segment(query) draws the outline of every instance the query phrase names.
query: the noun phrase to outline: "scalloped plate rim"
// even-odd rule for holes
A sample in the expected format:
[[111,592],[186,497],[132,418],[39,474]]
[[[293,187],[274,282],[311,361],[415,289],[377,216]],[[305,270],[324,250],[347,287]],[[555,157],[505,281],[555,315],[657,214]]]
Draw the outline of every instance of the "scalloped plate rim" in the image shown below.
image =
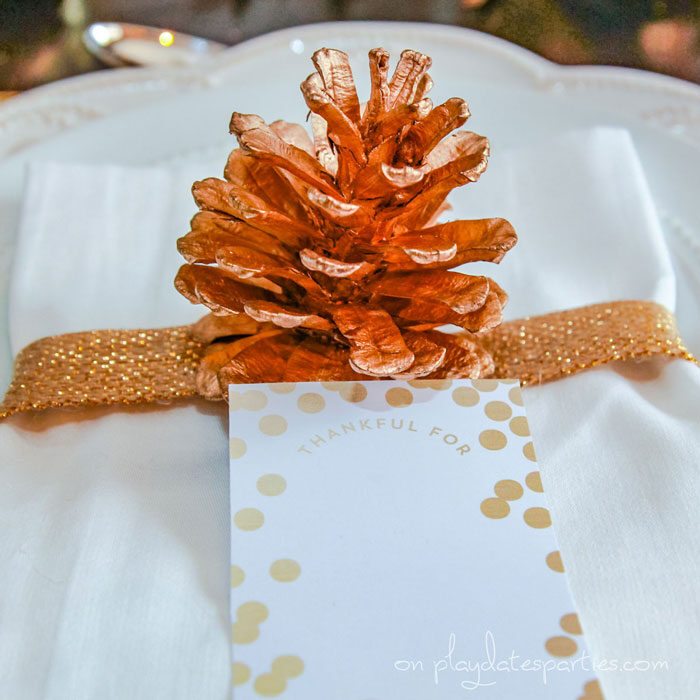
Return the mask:
[[[2,149],[6,153],[15,152],[42,139],[16,136],[12,144],[13,133],[3,133],[3,122],[15,122],[28,112],[35,118],[38,111],[72,111],[73,120],[65,123],[65,128],[124,109],[135,103],[134,97],[166,92],[184,84],[194,89],[213,86],[224,79],[228,68],[296,38],[311,40],[335,33],[347,35],[374,33],[417,34],[429,40],[448,39],[464,48],[490,52],[527,73],[540,90],[555,87],[573,92],[624,87],[666,94],[680,100],[700,104],[700,86],[671,76],[625,67],[589,65],[559,65],[511,42],[473,29],[440,24],[401,22],[352,22],[319,23],[282,29],[241,42],[211,59],[189,67],[153,67],[112,69],[75,76],[29,90],[0,106],[0,140],[10,138],[10,145]],[[117,102],[108,108],[90,107],[85,102],[104,94],[111,91],[113,99],[128,98],[121,105]],[[46,136],[62,131],[60,120],[57,128]]]

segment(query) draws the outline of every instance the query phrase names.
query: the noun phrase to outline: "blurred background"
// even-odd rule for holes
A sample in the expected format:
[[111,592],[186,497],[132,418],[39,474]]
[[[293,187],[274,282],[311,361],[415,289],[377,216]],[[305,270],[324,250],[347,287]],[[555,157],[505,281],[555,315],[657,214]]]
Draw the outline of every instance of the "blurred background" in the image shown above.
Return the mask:
[[90,22],[113,20],[150,25],[195,34],[230,45],[270,31],[301,24],[341,20],[387,20],[433,22],[472,28],[512,41],[560,64],[610,64],[649,69],[700,83],[700,0],[0,0],[0,90],[7,94],[80,73],[103,69],[103,65],[85,49],[80,34]]

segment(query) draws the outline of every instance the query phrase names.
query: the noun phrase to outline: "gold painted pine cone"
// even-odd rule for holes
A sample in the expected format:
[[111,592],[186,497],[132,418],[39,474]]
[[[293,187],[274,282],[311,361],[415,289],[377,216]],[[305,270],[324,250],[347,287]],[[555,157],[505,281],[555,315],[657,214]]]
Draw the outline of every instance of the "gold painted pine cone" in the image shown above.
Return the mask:
[[[211,312],[194,327],[196,337],[211,344],[199,370],[198,389],[208,398],[220,397],[229,383],[396,378],[480,377],[493,372],[493,362],[477,335],[500,324],[507,295],[492,279],[450,270],[473,261],[499,262],[517,240],[513,227],[502,218],[437,222],[449,207],[445,200],[451,189],[477,180],[486,167],[489,151],[487,138],[459,129],[470,115],[465,101],[454,97],[435,107],[426,95],[433,84],[428,74],[431,58],[410,49],[403,52],[390,80],[388,52],[378,48],[369,52],[371,91],[366,105],[360,105],[346,53],[323,48],[312,56],[316,70],[300,86],[310,111],[312,138],[301,125],[278,121],[267,125],[259,116],[234,113],[229,126],[240,146],[230,154],[222,179],[212,178],[193,184],[193,195],[200,210],[191,221],[191,231],[178,241],[178,249],[187,262],[176,275],[175,286],[189,301],[206,305]],[[454,325],[465,331],[458,334],[437,331],[438,326]]]

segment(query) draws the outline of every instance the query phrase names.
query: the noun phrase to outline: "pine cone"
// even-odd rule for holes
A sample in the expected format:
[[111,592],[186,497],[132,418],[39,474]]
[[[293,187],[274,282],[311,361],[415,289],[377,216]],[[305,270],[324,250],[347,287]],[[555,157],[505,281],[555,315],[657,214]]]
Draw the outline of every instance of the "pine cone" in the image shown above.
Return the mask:
[[[467,131],[457,131],[470,115],[464,100],[454,97],[435,107],[425,95],[433,84],[427,73],[431,58],[412,50],[403,51],[392,78],[388,80],[388,52],[378,48],[369,52],[371,91],[367,105],[360,106],[347,55],[335,49],[321,49],[312,56],[316,70],[300,87],[311,114],[312,139],[302,126],[278,120],[268,125],[259,116],[234,113],[229,127],[241,146],[230,154],[222,179],[210,178],[194,184],[192,194],[201,211],[194,216],[189,233],[178,241],[178,249],[187,262],[179,271],[174,285],[189,301],[206,305],[212,312],[195,325],[195,336],[211,343],[197,378],[202,395],[217,398],[229,383],[392,378],[480,377],[493,372],[492,359],[478,341],[478,334],[499,325],[507,295],[492,279],[449,270],[472,261],[499,262],[517,240],[512,226],[503,219],[465,220],[438,223],[438,217],[449,208],[445,200],[451,189],[477,180],[486,167],[489,153],[488,139]],[[448,323],[467,332],[452,335],[435,330]]]

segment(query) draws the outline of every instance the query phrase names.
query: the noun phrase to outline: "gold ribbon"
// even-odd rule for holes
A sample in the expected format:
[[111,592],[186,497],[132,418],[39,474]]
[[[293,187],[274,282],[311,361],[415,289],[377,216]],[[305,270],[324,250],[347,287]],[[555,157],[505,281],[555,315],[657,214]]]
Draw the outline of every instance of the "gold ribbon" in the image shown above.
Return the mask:
[[[22,411],[55,407],[130,404],[173,400],[197,395],[195,381],[198,365],[207,346],[191,338],[188,325],[167,328],[136,330],[100,330],[67,334],[40,339],[24,348],[16,358],[12,382],[0,407],[0,418]],[[590,306],[507,322],[479,338],[492,355],[496,366],[494,377],[519,379],[523,384],[535,384],[555,380],[611,361],[662,355],[696,362],[680,338],[673,315],[664,307],[653,302],[620,301]]]
[[494,375],[500,378],[518,378],[523,385],[545,383],[613,361],[664,355],[697,363],[681,340],[673,313],[658,303],[638,301],[617,301],[612,303],[597,304],[504,323],[483,337],[481,342],[492,354],[496,367]]

